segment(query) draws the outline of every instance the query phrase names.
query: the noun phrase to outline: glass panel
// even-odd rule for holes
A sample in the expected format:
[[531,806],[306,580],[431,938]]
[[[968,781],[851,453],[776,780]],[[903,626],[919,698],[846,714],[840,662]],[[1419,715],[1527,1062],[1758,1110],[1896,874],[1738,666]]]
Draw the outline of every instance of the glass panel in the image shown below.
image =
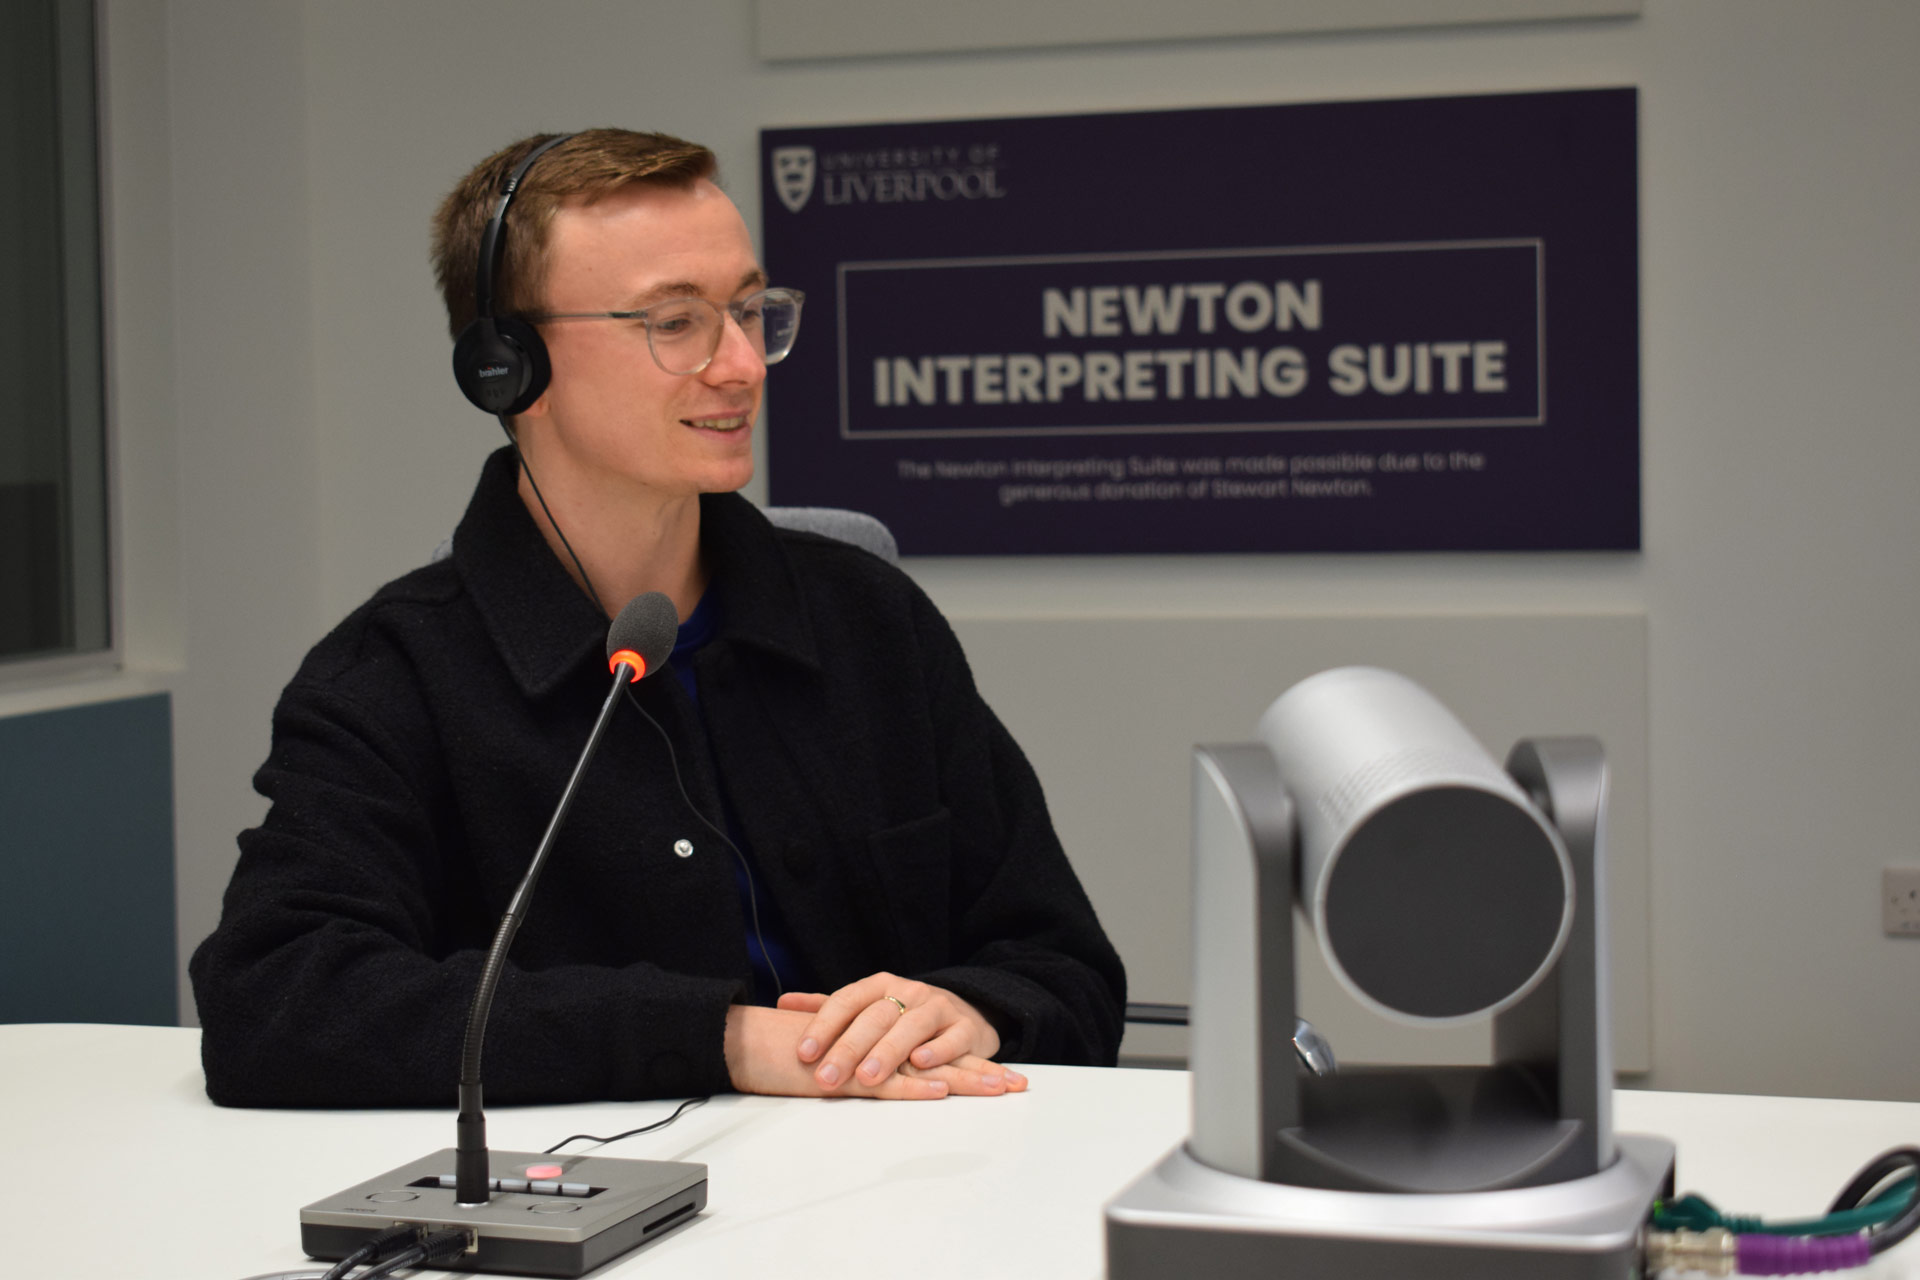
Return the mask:
[[0,172],[8,175],[9,197],[0,204],[0,352],[6,353],[8,394],[0,399],[0,660],[102,650],[109,646],[93,10],[89,0],[9,0],[0,7]]

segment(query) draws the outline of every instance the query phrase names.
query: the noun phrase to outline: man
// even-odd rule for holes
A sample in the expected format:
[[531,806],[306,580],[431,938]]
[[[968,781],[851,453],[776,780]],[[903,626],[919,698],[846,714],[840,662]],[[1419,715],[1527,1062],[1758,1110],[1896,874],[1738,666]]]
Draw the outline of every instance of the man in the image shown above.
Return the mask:
[[[584,743],[608,679],[601,650],[609,613],[646,590],[670,596],[682,622],[669,671],[634,687],[635,707],[620,707],[582,786],[513,950],[491,1019],[488,1099],[505,1103],[741,1091],[916,1098],[1018,1091],[1026,1081],[994,1060],[1112,1063],[1125,999],[1122,969],[1056,841],[1032,770],[976,691],[950,628],[906,576],[862,550],[821,537],[778,531],[734,492],[752,476],[751,435],[769,362],[786,354],[801,299],[769,285],[706,149],[659,135],[595,130],[515,143],[469,173],[435,216],[435,265],[456,336],[481,317],[516,318],[548,383],[503,422],[514,444],[489,459],[447,559],[391,583],[313,650],[276,710],[273,749],[255,784],[273,803],[264,825],[246,833],[219,927],[192,958],[210,1096],[239,1105],[437,1105],[451,1098],[462,1026],[482,955]],[[490,224],[504,239],[497,290],[483,252]]]

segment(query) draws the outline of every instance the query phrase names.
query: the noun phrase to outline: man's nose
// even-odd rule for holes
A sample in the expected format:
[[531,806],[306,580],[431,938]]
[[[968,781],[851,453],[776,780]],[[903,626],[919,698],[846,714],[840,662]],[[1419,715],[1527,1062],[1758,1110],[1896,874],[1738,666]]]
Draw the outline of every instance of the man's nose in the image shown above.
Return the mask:
[[765,379],[766,365],[762,352],[731,313],[723,313],[721,335],[713,358],[702,373],[708,380],[716,382],[757,382]]

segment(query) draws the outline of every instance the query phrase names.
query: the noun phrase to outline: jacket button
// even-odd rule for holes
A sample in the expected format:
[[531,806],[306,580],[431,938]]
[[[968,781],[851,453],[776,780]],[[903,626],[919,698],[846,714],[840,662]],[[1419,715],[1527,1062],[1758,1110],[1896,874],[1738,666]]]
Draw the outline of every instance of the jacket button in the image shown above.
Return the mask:
[[674,853],[681,858],[689,858],[693,855],[694,847],[688,839],[677,839],[673,846]]

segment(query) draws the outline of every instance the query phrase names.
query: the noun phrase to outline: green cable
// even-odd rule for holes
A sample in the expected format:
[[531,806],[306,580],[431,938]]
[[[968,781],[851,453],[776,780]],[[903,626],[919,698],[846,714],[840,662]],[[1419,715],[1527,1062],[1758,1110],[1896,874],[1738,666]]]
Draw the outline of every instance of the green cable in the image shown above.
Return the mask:
[[1862,1231],[1899,1216],[1915,1198],[1917,1184],[1915,1175],[1909,1172],[1854,1208],[1809,1219],[1774,1222],[1723,1214],[1705,1198],[1694,1193],[1655,1203],[1653,1224],[1656,1229],[1702,1231],[1718,1226],[1736,1234],[1756,1234],[1806,1236],[1842,1235]]

